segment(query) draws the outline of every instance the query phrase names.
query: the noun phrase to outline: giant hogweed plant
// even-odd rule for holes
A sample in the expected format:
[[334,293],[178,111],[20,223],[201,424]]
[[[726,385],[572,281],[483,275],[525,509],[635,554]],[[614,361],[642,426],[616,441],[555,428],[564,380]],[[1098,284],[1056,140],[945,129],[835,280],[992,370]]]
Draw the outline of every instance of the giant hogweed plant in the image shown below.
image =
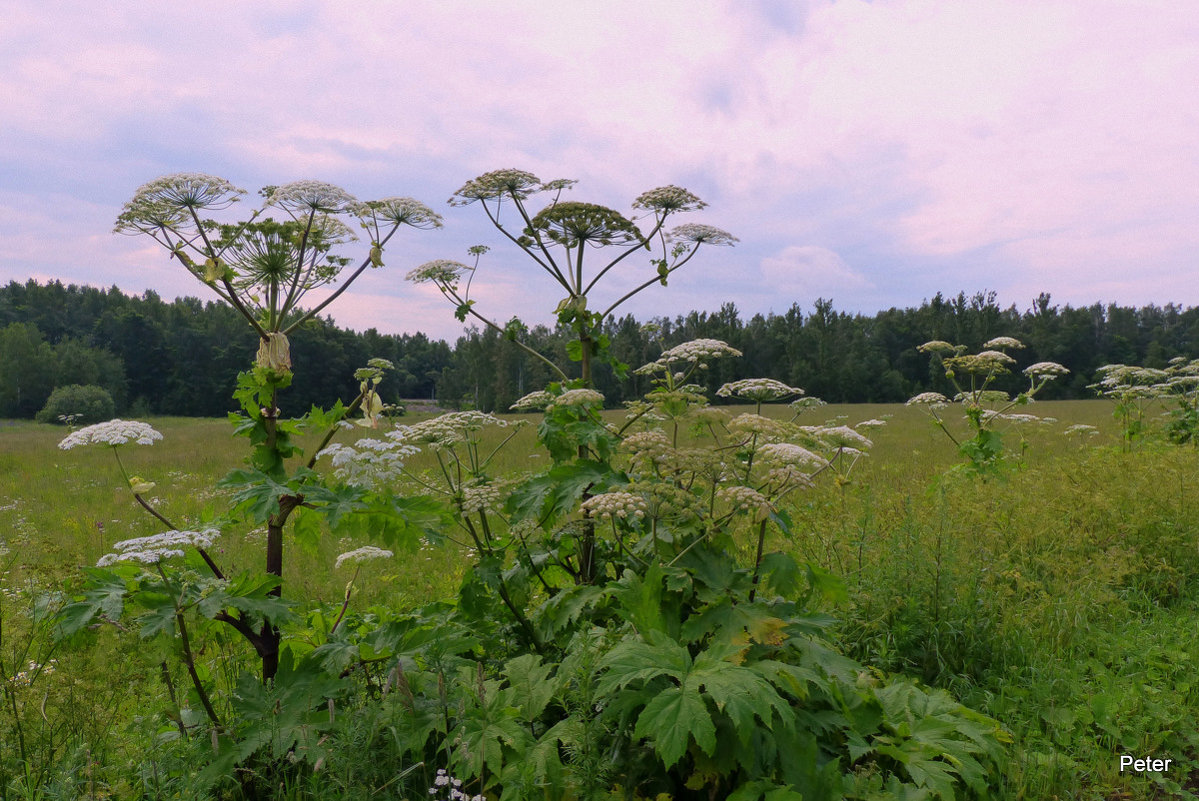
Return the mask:
[[[290,752],[317,759],[309,706],[337,689],[337,681],[301,672],[283,639],[283,626],[293,619],[294,602],[283,594],[285,533],[291,528],[294,543],[319,535],[321,517],[332,530],[370,535],[390,543],[421,532],[440,517],[437,508],[425,502],[329,485],[316,470],[317,455],[359,411],[362,424],[375,425],[382,408],[377,388],[390,364],[377,359],[355,373],[360,389],[353,401],[291,419],[281,417],[278,398],[291,382],[292,372],[287,335],[326,308],[367,269],[382,267],[383,249],[402,227],[439,228],[441,218],[415,199],[395,197],[361,203],[339,187],[307,180],[263,189],[264,205],[239,222],[219,218],[246,193],[220,178],[190,173],[164,177],[141,187],[119,215],[116,232],[149,235],[243,316],[260,341],[256,364],[239,376],[234,396],[242,411],[230,415],[235,434],[250,440],[246,465],[229,473],[219,484],[230,493],[232,509],[212,519],[190,527],[167,518],[153,501],[154,482],[128,474],[120,452],[128,446],[152,444],[162,436],[145,423],[115,420],[75,431],[59,445],[64,449],[87,445],[110,447],[134,500],[162,526],[163,533],[119,542],[88,574],[88,587],[59,616],[60,633],[67,637],[101,621],[116,623],[129,615],[143,637],[165,635],[175,644],[191,688],[187,705],[170,690],[177,709],[171,714],[183,735],[206,729],[227,763],[240,762],[267,745],[276,759]],[[213,698],[214,679],[196,657],[197,628],[207,636],[222,627],[234,633],[260,659],[260,675],[243,674],[232,697]],[[222,532],[249,524],[266,529],[262,569],[230,573],[217,562],[211,545]],[[344,249],[355,240],[353,221],[370,239],[356,267]],[[306,303],[310,291],[338,282],[340,286],[318,303]],[[308,456],[297,443],[301,433],[315,436],[319,444]],[[203,710],[198,720],[185,710]]]
[[1169,418],[1165,428],[1165,435],[1172,443],[1199,445],[1199,361],[1175,356],[1164,369],[1120,364],[1109,364],[1098,369],[1096,383],[1089,385],[1098,394],[1113,401],[1115,405],[1113,416],[1120,424],[1122,450],[1131,451],[1134,444],[1146,434],[1145,414],[1152,406],[1160,404],[1166,408]]
[[[908,400],[906,405],[924,407],[935,427],[951,440],[964,460],[961,467],[972,474],[985,477],[999,474],[1013,465],[1013,455],[1003,444],[1003,427],[1053,421],[1013,410],[1030,404],[1049,382],[1068,373],[1068,369],[1056,362],[1039,362],[1024,368],[1023,373],[1029,380],[1028,388],[1014,396],[993,386],[997,379],[1009,373],[1016,360],[1007,351],[1022,349],[1024,344],[1012,337],[1002,336],[987,341],[980,352],[968,354],[966,346],[935,340],[923,344],[917,349],[937,360],[957,392],[952,400],[938,392],[924,392]],[[967,424],[966,434],[954,433],[942,411],[955,404],[959,404]],[[1021,438],[1021,456],[1025,446]]]
[[[886,791],[952,799],[964,784],[980,794],[1004,736],[993,721],[964,709],[946,694],[883,678],[840,654],[826,632],[831,620],[818,607],[845,594],[839,579],[791,556],[785,541],[799,536],[786,512],[786,500],[827,475],[844,484],[871,441],[846,425],[804,426],[762,415],[762,406],[803,392],[768,378],[729,384],[719,394],[756,402],[756,412],[732,417],[709,407],[704,391],[689,380],[713,360],[740,355],[723,342],[702,339],[677,346],[638,371],[652,378],[654,388],[616,425],[603,416],[604,397],[589,386],[592,362],[611,359],[596,332],[605,315],[633,294],[665,280],[704,241],[731,243],[731,237],[713,229],[683,229],[683,242],[656,261],[656,272],[599,313],[588,310],[595,284],[651,238],[612,211],[557,200],[566,182],[542,183],[527,173],[501,170],[467,183],[451,203],[481,202],[491,220],[568,294],[556,311],[577,335],[566,356],[581,363],[581,380],[572,382],[557,364],[558,381],[517,401],[515,411],[542,410],[537,438],[552,460],[549,468],[518,481],[495,474],[485,432],[506,422],[477,412],[452,413],[396,434],[406,442],[421,440],[436,456],[436,468],[399,481],[449,501],[458,532],[446,534],[474,557],[454,603],[398,616],[375,609],[353,614],[313,652],[332,671],[359,673],[395,700],[405,764],[442,765],[465,783],[461,791],[505,798],[838,798]],[[474,317],[519,341],[519,321],[503,328],[479,312],[468,292],[474,268],[438,260],[412,271],[410,279],[433,282],[455,304],[459,319]],[[376,449],[338,448],[336,474],[349,484],[375,484]],[[673,187],[646,194],[636,205],[654,210],[653,236],[660,236],[666,213],[698,206],[690,194]],[[584,272],[584,255],[590,245],[615,248],[616,256],[593,273]],[[525,209],[524,200],[538,190],[553,193],[552,203],[534,216]],[[508,231],[498,215],[510,206],[523,230]]]
[[[602,417],[603,397],[592,389],[554,387],[518,400],[517,409],[544,409],[538,438],[553,458],[552,466],[513,485],[492,474],[483,432],[506,422],[477,412],[448,414],[404,431],[404,441],[421,440],[437,454],[437,468],[404,478],[451,501],[459,533],[447,535],[475,554],[450,615],[440,608],[384,619],[377,610],[347,616],[347,624],[315,649],[331,671],[365,671],[397,700],[407,762],[442,765],[466,782],[463,791],[505,798],[843,798],[885,791],[954,799],[964,785],[981,793],[1003,737],[995,723],[964,708],[947,695],[886,678],[841,655],[826,630],[832,621],[819,607],[845,595],[839,579],[788,554],[796,532],[786,511],[787,499],[825,478],[846,478],[872,441],[854,428],[832,424],[809,426],[761,414],[762,405],[803,391],[765,378],[724,385],[719,394],[756,402],[756,411],[733,415],[714,408],[688,378],[712,360],[738,355],[722,341],[700,340],[677,346],[641,369],[655,387],[616,425]],[[371,483],[375,453],[339,451],[338,475],[350,482]],[[590,525],[592,548],[580,547]]]

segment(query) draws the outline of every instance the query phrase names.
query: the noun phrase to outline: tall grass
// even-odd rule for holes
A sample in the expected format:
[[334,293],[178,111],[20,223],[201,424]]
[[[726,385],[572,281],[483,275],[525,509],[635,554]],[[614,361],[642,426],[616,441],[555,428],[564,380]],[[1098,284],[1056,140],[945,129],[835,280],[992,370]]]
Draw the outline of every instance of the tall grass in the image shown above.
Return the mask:
[[[877,405],[829,406],[808,413],[809,420],[886,418],[888,425],[871,433],[876,445],[845,486],[822,485],[793,500],[794,540],[772,542],[844,577],[850,598],[834,612],[845,649],[879,670],[906,673],[956,692],[966,703],[1000,719],[1015,735],[1002,798],[1146,798],[1180,792],[1199,750],[1195,721],[1199,718],[1199,637],[1193,636],[1199,617],[1199,525],[1195,518],[1199,463],[1194,449],[1150,445],[1121,454],[1119,433],[1106,402],[1038,402],[1036,412],[1061,421],[1007,434],[1008,443],[1027,442],[1020,468],[986,481],[955,475],[953,447],[916,408]],[[0,650],[8,667],[26,645],[51,647],[29,612],[37,597],[69,588],[117,540],[154,533],[158,527],[134,503],[110,455],[100,448],[58,451],[63,428],[27,423],[0,424],[0,580]],[[106,627],[93,633],[88,647],[55,653],[58,669],[6,701],[15,710],[0,711],[0,798],[20,797],[13,722],[24,723],[40,770],[58,771],[110,793],[170,794],[146,766],[187,758],[160,714],[169,694],[159,669],[164,657],[129,633]],[[152,421],[165,440],[153,446],[125,450],[128,471],[158,484],[153,496],[165,515],[183,527],[220,511],[227,500],[212,484],[245,454],[226,421],[162,419]],[[403,608],[453,595],[467,558],[453,546],[422,546],[373,565],[353,603]],[[336,554],[356,545],[326,536],[309,549],[290,542],[285,579],[292,595],[317,604],[338,602],[346,580],[331,569]],[[534,425],[524,427],[495,462],[495,472],[514,477],[539,470]],[[225,531],[218,558],[230,566],[258,568],[260,531]],[[1131,777],[1117,770],[1121,752],[1174,758],[1175,770],[1157,778]],[[1083,444],[1060,433],[1071,422],[1097,425],[1100,434]],[[205,660],[233,658],[227,641],[199,643]],[[408,465],[415,475],[437,467],[422,454]]]

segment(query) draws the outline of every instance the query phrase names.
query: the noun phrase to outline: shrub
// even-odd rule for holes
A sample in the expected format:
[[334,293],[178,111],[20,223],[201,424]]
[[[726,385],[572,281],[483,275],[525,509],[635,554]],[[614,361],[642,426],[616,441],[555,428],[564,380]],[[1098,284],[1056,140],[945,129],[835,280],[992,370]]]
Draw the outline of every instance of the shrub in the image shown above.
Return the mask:
[[114,416],[115,408],[114,400],[108,391],[99,386],[74,384],[55,388],[48,399],[46,405],[36,416],[37,422],[64,423],[92,423],[110,419]]

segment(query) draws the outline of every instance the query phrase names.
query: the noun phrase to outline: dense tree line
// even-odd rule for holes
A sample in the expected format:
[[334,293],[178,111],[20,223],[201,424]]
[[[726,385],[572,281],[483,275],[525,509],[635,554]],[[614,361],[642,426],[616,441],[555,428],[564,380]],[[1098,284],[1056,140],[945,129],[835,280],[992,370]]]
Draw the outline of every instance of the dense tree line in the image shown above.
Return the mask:
[[[112,395],[119,415],[221,416],[235,407],[231,397],[238,373],[252,363],[258,344],[235,311],[221,304],[186,297],[167,303],[150,290],[141,296],[128,296],[116,288],[102,289],[29,281],[0,287],[0,417],[33,417],[56,386],[78,384],[103,386]],[[388,403],[404,398],[432,398],[441,373],[451,365],[452,350],[444,341],[432,341],[422,334],[397,336],[381,334],[373,329],[360,334],[336,327],[328,320],[317,319],[294,332],[291,341],[292,361],[297,367],[295,382],[281,400],[288,415],[358,394],[352,372],[374,356],[389,359],[398,367],[380,391]]]
[[[717,363],[704,377],[710,390],[743,377],[769,377],[788,382],[830,402],[900,402],[924,390],[946,391],[945,378],[915,347],[933,338],[977,348],[992,336],[1018,337],[1029,347],[1017,353],[1022,364],[1054,360],[1072,369],[1072,376],[1050,388],[1044,397],[1090,397],[1095,369],[1110,362],[1163,366],[1173,356],[1199,357],[1199,309],[1170,305],[1137,308],[1095,304],[1087,307],[1057,306],[1043,293],[1025,310],[999,307],[994,293],[935,297],[916,308],[892,308],[870,316],[836,311],[831,300],[818,299],[809,312],[795,304],[784,313],[743,318],[731,303],[714,312],[697,312],[641,323],[628,316],[607,325],[616,357],[634,368],[656,358],[667,347],[695,338],[720,338],[743,352],[744,358]],[[77,384],[101,386],[112,395],[119,415],[219,416],[229,410],[236,374],[252,361],[257,345],[235,313],[224,305],[185,298],[168,303],[152,292],[130,297],[119,290],[27,282],[0,287],[0,417],[33,417],[56,387]],[[290,341],[298,379],[284,397],[290,413],[356,394],[352,372],[372,357],[388,358],[398,369],[383,385],[385,401],[437,398],[443,405],[502,410],[526,392],[544,387],[552,378],[543,365],[492,330],[470,331],[453,345],[418,334],[401,336],[343,330],[324,318],[295,331]],[[623,382],[606,366],[597,370],[597,386],[613,404],[636,397],[648,388],[645,380],[631,372]],[[539,325],[526,333],[525,343],[559,361],[569,334]],[[1021,385],[1012,375],[1009,390]]]

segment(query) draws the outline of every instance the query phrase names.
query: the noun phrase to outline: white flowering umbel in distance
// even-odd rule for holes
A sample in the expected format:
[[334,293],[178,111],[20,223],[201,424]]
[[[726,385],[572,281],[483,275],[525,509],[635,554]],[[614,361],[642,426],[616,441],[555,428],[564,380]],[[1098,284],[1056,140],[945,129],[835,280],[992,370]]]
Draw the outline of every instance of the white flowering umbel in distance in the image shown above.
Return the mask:
[[996,379],[1009,373],[1017,361],[1007,351],[1024,349],[1024,344],[1013,337],[999,336],[986,341],[977,353],[968,353],[966,347],[938,340],[923,343],[917,350],[931,355],[940,363],[946,377],[957,391],[952,402],[962,404],[971,436],[954,435],[941,411],[951,405],[951,401],[939,392],[924,392],[908,400],[907,405],[924,407],[932,421],[957,447],[966,460],[965,466],[980,475],[995,472],[1004,465],[1005,455],[998,426],[1003,423],[1024,423],[1032,415],[1011,415],[1012,407],[1028,404],[1050,382],[1069,373],[1068,369],[1055,362],[1041,361],[1024,368],[1023,373],[1029,380],[1028,388],[1014,397],[993,386]]

